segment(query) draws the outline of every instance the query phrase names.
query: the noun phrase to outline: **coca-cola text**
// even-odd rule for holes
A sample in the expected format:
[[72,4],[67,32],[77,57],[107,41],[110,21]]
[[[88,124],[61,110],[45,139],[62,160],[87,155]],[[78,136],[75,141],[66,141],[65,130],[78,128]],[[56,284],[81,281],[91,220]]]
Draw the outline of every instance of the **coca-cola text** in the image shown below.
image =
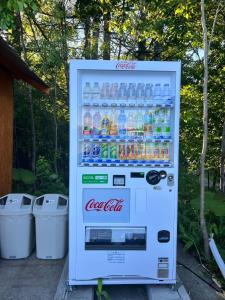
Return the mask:
[[85,210],[88,211],[97,211],[114,212],[118,212],[122,211],[124,199],[110,199],[106,201],[96,201],[95,199],[91,199],[86,203],[85,208]]
[[129,70],[134,70],[136,68],[136,64],[134,62],[130,62],[123,61],[119,62],[116,64],[116,69]]

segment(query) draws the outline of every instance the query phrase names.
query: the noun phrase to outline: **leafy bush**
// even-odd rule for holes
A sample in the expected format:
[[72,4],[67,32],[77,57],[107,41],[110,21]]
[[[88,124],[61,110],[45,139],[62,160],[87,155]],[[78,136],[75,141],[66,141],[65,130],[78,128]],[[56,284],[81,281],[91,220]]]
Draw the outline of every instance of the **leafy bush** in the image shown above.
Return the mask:
[[60,193],[67,194],[68,191],[65,186],[60,176],[54,173],[51,165],[48,160],[44,157],[43,156],[38,159],[36,166],[36,194],[39,195],[47,193]]
[[67,194],[68,191],[62,179],[59,175],[55,174],[51,165],[49,161],[45,157],[41,156],[38,160],[36,164],[36,175],[29,170],[23,169],[13,169],[13,191],[17,193],[29,193],[37,195],[37,196],[42,194],[49,193],[58,193]]

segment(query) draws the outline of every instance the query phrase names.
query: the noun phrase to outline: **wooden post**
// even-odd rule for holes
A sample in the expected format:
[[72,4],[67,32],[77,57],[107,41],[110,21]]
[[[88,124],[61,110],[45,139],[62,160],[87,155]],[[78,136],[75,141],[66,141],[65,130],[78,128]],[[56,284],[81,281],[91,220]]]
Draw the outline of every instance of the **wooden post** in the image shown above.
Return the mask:
[[11,76],[7,71],[0,67],[0,196],[11,192],[12,186],[12,176],[13,154],[13,80]]

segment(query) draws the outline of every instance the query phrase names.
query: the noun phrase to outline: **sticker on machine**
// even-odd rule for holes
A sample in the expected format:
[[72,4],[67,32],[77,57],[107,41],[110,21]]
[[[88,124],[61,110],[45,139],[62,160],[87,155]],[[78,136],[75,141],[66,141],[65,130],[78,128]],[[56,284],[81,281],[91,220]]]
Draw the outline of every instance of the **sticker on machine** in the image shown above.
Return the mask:
[[108,182],[108,174],[83,174],[82,177],[82,183],[85,184],[107,184]]
[[130,221],[130,189],[123,188],[117,189],[113,188],[100,188],[102,189],[94,188],[84,188],[83,191],[83,198],[82,202],[83,210],[83,216],[84,222],[101,223],[126,223]]
[[109,263],[124,264],[125,262],[125,254],[126,253],[117,251],[113,251],[108,253],[107,254],[107,260]]

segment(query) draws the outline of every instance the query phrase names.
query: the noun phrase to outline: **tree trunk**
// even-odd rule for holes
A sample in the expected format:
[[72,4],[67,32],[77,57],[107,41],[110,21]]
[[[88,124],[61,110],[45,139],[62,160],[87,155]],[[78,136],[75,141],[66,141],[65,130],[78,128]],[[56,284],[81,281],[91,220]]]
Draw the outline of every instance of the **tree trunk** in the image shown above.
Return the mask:
[[91,58],[94,59],[98,59],[98,52],[99,42],[99,38],[100,28],[99,19],[95,18],[94,18],[93,22],[93,26],[92,41],[92,53]]
[[225,191],[224,182],[224,173],[225,169],[224,171],[225,157],[225,123],[224,121],[223,127],[222,138],[221,147],[221,151],[220,168],[220,191],[223,192]]
[[159,61],[162,59],[160,58],[161,52],[162,50],[158,41],[154,41],[154,59],[155,61]]
[[[31,127],[32,149],[31,168],[33,173],[35,173],[36,169],[36,132],[34,114],[34,108],[32,94],[32,90],[30,84],[28,87],[28,98],[30,109]],[[29,65],[28,61],[27,52],[27,51],[24,40],[24,32],[20,13],[18,14],[19,18],[21,31],[21,43],[23,51],[24,57],[25,62]]]
[[53,104],[53,116],[54,120],[55,134],[55,141],[54,158],[54,169],[56,174],[58,174],[58,130],[57,113],[56,105],[57,99],[57,88],[56,77],[55,80],[54,87]]
[[217,177],[217,169],[216,168],[214,169],[213,178],[212,188],[215,192],[216,189]]
[[68,100],[69,82],[69,73],[68,58],[68,54],[67,37],[67,32],[66,16],[66,12],[64,0],[62,0],[61,3],[61,7],[62,15],[60,24],[61,26],[61,31],[62,39],[61,37],[62,44],[62,48],[61,55],[63,60],[64,66],[64,71],[66,80],[67,92],[67,98]]
[[84,55],[85,59],[90,59],[90,51],[91,53],[90,48],[90,19],[87,17],[86,21],[85,19],[84,28],[84,33],[85,37],[84,42]]
[[146,41],[145,39],[139,42],[138,43],[138,48],[137,59],[140,60],[145,60],[146,54]]
[[109,29],[110,13],[111,12],[107,12],[103,17],[104,27],[104,34],[103,41],[104,39],[103,46],[103,59],[106,60],[110,60],[110,55],[111,49],[110,45],[111,41],[111,37]]
[[205,14],[205,5],[204,0],[201,0],[201,20],[203,31],[204,58],[204,72],[203,95],[203,139],[202,150],[200,158],[200,225],[203,237],[204,245],[204,250],[207,261],[210,256],[209,249],[208,234],[205,217],[205,163],[207,150],[208,138],[208,51],[207,30]]

